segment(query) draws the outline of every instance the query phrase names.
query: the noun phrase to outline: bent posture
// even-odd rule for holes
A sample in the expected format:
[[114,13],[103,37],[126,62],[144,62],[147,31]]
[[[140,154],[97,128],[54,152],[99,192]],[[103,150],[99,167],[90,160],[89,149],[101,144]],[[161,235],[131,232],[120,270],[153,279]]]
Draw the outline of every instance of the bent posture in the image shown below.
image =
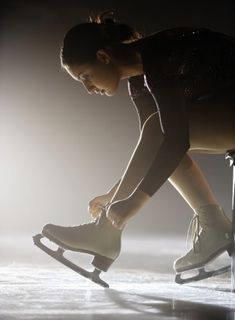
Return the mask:
[[65,227],[49,224],[44,227],[42,234],[64,248],[90,253],[95,256],[93,263],[97,269],[106,271],[120,253],[121,233],[128,220],[137,213],[168,179],[189,205],[194,213],[195,228],[191,250],[174,262],[174,269],[178,272],[201,267],[224,251],[230,252],[232,242],[231,223],[210,189],[206,180],[197,164],[191,157],[191,153],[224,154],[235,147],[235,38],[203,28],[178,28],[161,31],[152,35],[142,38],[129,26],[116,23],[110,19],[99,19],[99,21],[80,24],[69,30],[64,39],[61,51],[61,66],[76,80],[82,83],[89,93],[104,94],[111,96],[116,92],[120,80],[128,79],[129,93],[139,115],[140,137],[125,171],[113,188],[104,195],[95,198],[89,202],[89,211],[96,220],[84,225],[73,227]]

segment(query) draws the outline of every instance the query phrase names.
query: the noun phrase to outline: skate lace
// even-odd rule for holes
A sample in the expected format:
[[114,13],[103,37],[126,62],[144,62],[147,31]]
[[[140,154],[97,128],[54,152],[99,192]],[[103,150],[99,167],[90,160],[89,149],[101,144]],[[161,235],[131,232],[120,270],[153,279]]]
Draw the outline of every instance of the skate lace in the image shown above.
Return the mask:
[[191,220],[187,233],[187,238],[186,243],[187,251],[192,243],[193,251],[195,252],[200,251],[201,247],[201,240],[200,238],[202,234],[202,231],[200,227],[199,215],[196,212]]
[[71,226],[68,228],[75,229],[82,226],[88,226],[92,225],[97,224],[98,220],[99,222],[100,217],[96,217],[98,218],[95,218],[89,222],[82,223],[78,225]]
[[87,226],[87,227],[96,223],[97,219],[98,218],[94,219],[91,221],[87,223],[82,223],[78,225],[69,226],[68,229],[69,227],[72,231],[72,229],[76,230],[78,228],[82,226]]
[[[106,212],[110,203],[108,203],[104,206],[102,206],[100,205],[99,207],[102,211],[98,216],[89,222],[87,223],[80,224],[79,226],[86,226],[93,225],[102,224],[102,221],[106,220],[107,222],[106,217]],[[73,227],[76,228],[76,226]]]
[[102,225],[102,221],[106,220],[107,222],[106,217],[106,212],[110,204],[110,202],[109,202],[104,206],[100,205],[99,208],[103,211],[98,215],[100,216],[98,216],[90,221],[91,222],[87,222],[77,225],[68,227],[71,229],[75,229],[82,226],[86,226],[89,227],[90,225],[94,225],[94,224],[96,225],[101,223]]
[[201,249],[201,240],[205,233],[208,227],[208,219],[207,215],[203,212],[200,212],[200,218],[198,213],[195,213],[190,223],[187,234],[187,242],[186,240],[187,245],[187,249],[189,248],[189,244],[190,242],[192,243],[193,251],[195,252],[199,252]]

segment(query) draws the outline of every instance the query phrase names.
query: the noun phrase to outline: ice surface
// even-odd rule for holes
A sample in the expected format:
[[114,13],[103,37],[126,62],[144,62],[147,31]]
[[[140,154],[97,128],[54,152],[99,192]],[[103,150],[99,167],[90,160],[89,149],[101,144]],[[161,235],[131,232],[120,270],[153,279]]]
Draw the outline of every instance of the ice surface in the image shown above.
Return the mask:
[[[40,319],[67,320],[80,319],[99,320],[141,319],[145,320],[160,319],[210,319],[226,320],[235,319],[235,294],[230,291],[230,275],[227,274],[192,284],[182,285],[174,284],[174,273],[172,267],[173,260],[186,249],[182,240],[177,239],[124,239],[122,254],[107,273],[102,273],[101,277],[110,284],[110,289],[104,289],[78,275],[60,264],[31,244],[26,238],[13,241],[9,238],[2,241],[6,246],[8,242],[8,250],[1,248],[3,258],[0,269],[0,319]],[[87,257],[70,254],[70,258],[83,264],[87,263]],[[226,264],[230,261],[225,255],[216,261],[215,266]],[[20,256],[20,246],[24,254]]]

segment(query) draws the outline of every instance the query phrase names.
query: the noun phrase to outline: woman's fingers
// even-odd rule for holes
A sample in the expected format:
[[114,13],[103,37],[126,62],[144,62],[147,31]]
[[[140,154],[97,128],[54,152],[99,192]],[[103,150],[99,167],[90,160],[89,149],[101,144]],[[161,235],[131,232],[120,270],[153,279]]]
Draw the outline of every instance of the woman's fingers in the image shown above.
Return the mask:
[[95,218],[99,216],[102,212],[107,210],[107,205],[109,202],[110,198],[111,197],[106,194],[104,195],[98,196],[94,198],[89,202],[88,206],[88,210],[91,215]]
[[102,204],[91,202],[90,204],[89,202],[88,209],[89,213],[95,218],[99,216],[102,212],[104,208]]

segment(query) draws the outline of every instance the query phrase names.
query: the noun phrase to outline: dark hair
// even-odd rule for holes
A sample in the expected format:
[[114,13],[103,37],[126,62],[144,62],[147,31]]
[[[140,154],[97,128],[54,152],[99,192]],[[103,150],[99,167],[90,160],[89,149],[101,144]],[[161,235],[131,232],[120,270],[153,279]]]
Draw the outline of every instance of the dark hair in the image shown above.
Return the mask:
[[90,17],[90,22],[84,23],[79,24],[70,29],[66,34],[62,43],[60,56],[61,60],[61,65],[63,66],[76,64],[91,63],[96,60],[96,53],[99,49],[119,43],[125,43],[134,41],[140,38],[140,34],[136,32],[133,28],[125,24],[120,24],[115,22],[113,18],[106,18],[104,17],[113,12],[108,11],[94,19]]

